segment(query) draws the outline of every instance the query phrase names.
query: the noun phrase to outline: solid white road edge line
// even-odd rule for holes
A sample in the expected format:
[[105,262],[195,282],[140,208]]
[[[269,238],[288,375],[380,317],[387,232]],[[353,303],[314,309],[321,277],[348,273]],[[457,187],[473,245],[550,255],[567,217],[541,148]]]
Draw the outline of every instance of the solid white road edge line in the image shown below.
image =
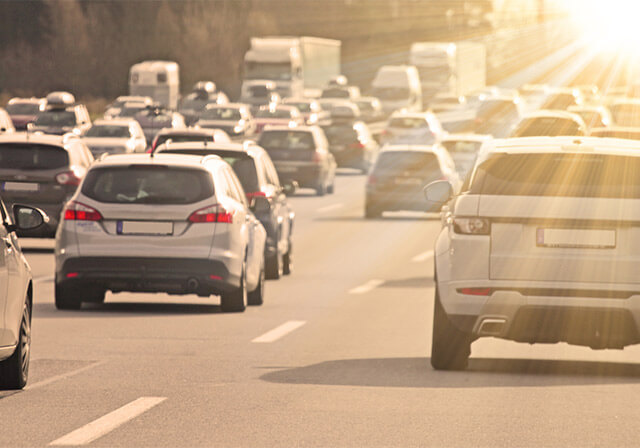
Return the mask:
[[164,401],[167,397],[142,397],[123,406],[64,436],[50,443],[51,446],[68,445],[75,446],[88,444],[138,416],[155,406]]
[[46,379],[32,384],[27,384],[24,390],[26,391],[31,390],[42,387],[61,380],[74,376],[87,370],[92,369],[107,362],[106,359],[102,361],[98,361],[88,365],[69,372],[63,373]]
[[349,290],[349,294],[364,294],[376,288],[384,283],[384,280],[377,279],[373,279],[362,285]]
[[419,254],[412,258],[411,262],[422,262],[426,261],[434,256],[434,251],[430,250],[423,253]]
[[344,208],[344,204],[340,203],[336,203],[336,204],[329,205],[318,209],[317,210],[318,213],[324,213],[342,208],[343,206]]
[[268,343],[273,342],[283,337],[289,333],[306,324],[306,321],[289,321],[252,340],[253,343]]

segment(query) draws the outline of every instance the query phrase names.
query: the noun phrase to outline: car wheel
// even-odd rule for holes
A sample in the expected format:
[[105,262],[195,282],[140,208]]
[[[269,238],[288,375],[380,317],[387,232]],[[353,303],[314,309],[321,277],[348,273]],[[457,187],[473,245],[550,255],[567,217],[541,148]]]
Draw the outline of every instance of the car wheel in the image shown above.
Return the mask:
[[261,269],[260,274],[259,281],[256,289],[248,293],[248,297],[247,301],[248,305],[255,306],[263,305],[265,282],[265,272],[264,265]]
[[369,203],[365,203],[365,218],[368,219],[373,219],[381,217],[383,211],[380,208]]
[[334,194],[335,192],[335,179],[334,179],[331,185],[328,186],[327,191],[330,194]]
[[81,308],[82,302],[79,293],[77,289],[67,285],[60,284],[56,282],[55,287],[55,305],[57,309],[62,310],[77,310]]
[[248,298],[247,299],[246,278],[246,273],[245,266],[243,265],[239,287],[232,291],[221,295],[221,307],[223,312],[241,312],[245,311]]
[[98,303],[102,303],[105,301],[106,291],[100,288],[92,288],[82,293],[82,301],[85,302]]
[[290,242],[288,252],[284,255],[283,260],[283,274],[285,275],[289,275],[292,273],[293,269],[293,258],[292,245]]
[[24,305],[22,318],[17,346],[13,354],[8,358],[0,362],[0,389],[10,389],[12,390],[24,388],[27,382],[28,376],[30,358],[31,336],[31,306],[28,299]]
[[323,183],[316,187],[316,195],[319,196],[323,196],[326,194],[327,190],[327,188],[326,183]]
[[283,274],[283,257],[280,253],[278,249],[276,249],[277,251],[275,256],[270,257],[266,259],[265,269],[266,279],[272,280],[276,280],[280,278]]
[[471,335],[456,328],[449,319],[440,301],[437,286],[434,301],[434,310],[431,361],[433,368],[437,370],[463,370],[467,367],[472,339]]

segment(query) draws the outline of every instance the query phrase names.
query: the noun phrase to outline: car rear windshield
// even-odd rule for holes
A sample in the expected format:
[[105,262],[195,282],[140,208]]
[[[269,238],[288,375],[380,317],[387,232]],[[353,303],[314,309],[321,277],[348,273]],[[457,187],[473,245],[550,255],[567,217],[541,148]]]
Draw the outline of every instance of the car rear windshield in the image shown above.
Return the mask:
[[324,89],[321,95],[322,98],[350,98],[350,94],[348,90],[346,89],[336,88],[332,88],[334,89]]
[[345,144],[354,142],[358,140],[358,134],[352,125],[331,125],[323,128],[327,139],[330,145],[341,144]]
[[218,120],[231,120],[236,121],[241,119],[241,115],[238,109],[232,108],[211,108],[213,109],[208,109],[203,112],[202,117],[203,119]]
[[76,117],[74,111],[46,111],[39,114],[36,119],[34,123],[37,126],[76,126]]
[[546,136],[579,136],[584,135],[577,122],[569,119],[554,117],[538,117],[536,118],[526,119],[521,122],[515,132],[515,137]]
[[381,153],[376,163],[374,173],[401,174],[407,172],[412,174],[425,173],[431,173],[437,170],[439,173],[440,169],[438,160],[435,154],[429,152],[409,151],[390,151]]
[[284,149],[293,150],[299,150],[303,151],[315,149],[315,144],[313,136],[310,132],[298,131],[285,131],[287,130],[277,131],[266,131],[261,134],[258,144],[269,151]]
[[36,103],[15,103],[9,104],[6,107],[7,112],[11,115],[35,115],[39,113],[40,109],[40,105]]
[[130,138],[129,126],[109,125],[93,125],[85,134],[86,137],[93,137],[116,138]]
[[412,117],[398,117],[392,118],[389,122],[389,127],[396,128],[407,129],[411,129],[428,128],[428,124],[424,118]]
[[230,164],[240,181],[245,192],[255,192],[260,190],[259,182],[255,162],[253,158],[246,153],[237,151],[232,151],[205,149],[190,149],[188,150],[163,150],[162,153],[199,155],[200,156],[213,155],[217,155]]
[[640,199],[640,157],[594,154],[496,154],[478,166],[473,176],[469,192],[476,194],[497,195],[619,198]]
[[632,104],[618,104],[611,107],[611,111],[615,124],[621,126],[640,126],[640,105]]
[[260,109],[256,114],[256,118],[264,118],[285,119],[289,119],[292,115],[290,110],[286,109]]
[[198,202],[213,196],[214,189],[211,177],[207,172],[200,170],[177,168],[159,165],[132,165],[130,166],[97,168],[89,171],[82,185],[82,193],[87,196],[97,201],[106,203],[179,205]]
[[39,170],[57,169],[69,166],[69,157],[67,151],[62,148],[50,145],[32,144],[20,144],[13,143],[9,144],[0,144],[0,169]]

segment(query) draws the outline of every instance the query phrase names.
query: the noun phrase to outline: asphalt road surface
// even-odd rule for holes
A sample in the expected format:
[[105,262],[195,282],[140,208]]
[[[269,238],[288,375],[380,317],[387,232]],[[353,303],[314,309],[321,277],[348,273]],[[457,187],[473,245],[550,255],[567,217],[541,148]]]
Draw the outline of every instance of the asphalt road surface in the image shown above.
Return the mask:
[[303,191],[292,200],[297,213],[294,274],[267,284],[265,304],[238,314],[221,314],[217,297],[108,294],[105,305],[85,305],[81,311],[57,311],[54,306],[52,241],[25,240],[23,244],[36,279],[30,385],[22,392],[0,392],[0,446],[90,445],[95,446],[494,446],[637,446],[640,393],[640,347],[616,351],[594,351],[564,344],[532,346],[485,338],[473,343],[470,367],[466,372],[435,372],[429,363],[433,292],[433,243],[441,224],[437,216],[397,213],[370,222],[362,219],[365,176],[340,173],[335,195],[316,197]]

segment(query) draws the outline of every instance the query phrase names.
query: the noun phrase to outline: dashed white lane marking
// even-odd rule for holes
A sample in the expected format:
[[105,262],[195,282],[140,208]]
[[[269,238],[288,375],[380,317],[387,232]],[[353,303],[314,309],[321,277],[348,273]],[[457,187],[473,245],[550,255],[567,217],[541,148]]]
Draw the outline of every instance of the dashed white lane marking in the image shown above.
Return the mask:
[[306,324],[306,321],[289,321],[252,340],[252,342],[257,343],[268,343],[273,342],[281,338],[295,330]]
[[434,256],[434,252],[435,251],[432,250],[419,254],[412,258],[411,262],[422,262],[426,261]]
[[31,390],[42,387],[61,380],[74,376],[83,372],[87,370],[92,369],[107,362],[106,360],[102,361],[98,361],[75,370],[51,377],[46,379],[32,384],[28,384],[25,388],[25,390]]
[[112,431],[118,427],[142,414],[153,407],[166,400],[166,397],[141,397],[116,410],[111,412],[76,430],[50,443],[53,447],[62,445],[73,446],[86,445]]
[[377,279],[373,279],[362,285],[349,290],[349,294],[364,294],[376,288],[384,283],[384,280]]
[[335,204],[330,205],[317,209],[318,214],[319,213],[324,213],[336,210],[344,207],[344,204],[340,203],[337,203]]
[[44,276],[42,277],[37,277],[33,279],[33,282],[36,283],[42,283],[51,282],[54,280],[54,276]]

